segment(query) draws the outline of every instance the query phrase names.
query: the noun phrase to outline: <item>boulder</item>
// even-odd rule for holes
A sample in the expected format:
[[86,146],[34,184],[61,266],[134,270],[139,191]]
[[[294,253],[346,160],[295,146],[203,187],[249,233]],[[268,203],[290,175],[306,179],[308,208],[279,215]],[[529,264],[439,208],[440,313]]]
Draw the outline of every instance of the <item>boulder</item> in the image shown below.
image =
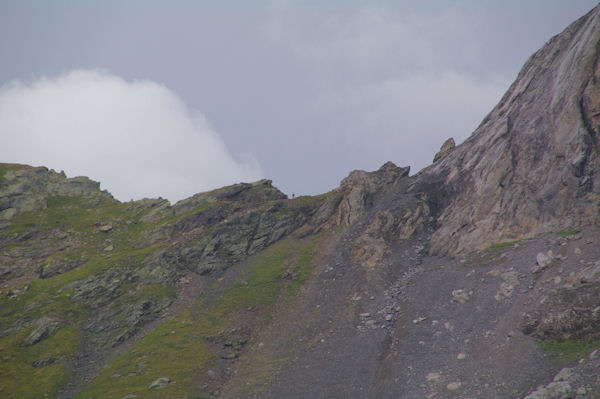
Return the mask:
[[163,388],[170,384],[171,382],[170,378],[164,377],[159,377],[159,378],[155,380],[150,384],[149,389],[158,389]]
[[56,362],[57,359],[53,358],[42,358],[44,359],[40,359],[33,362],[30,364],[34,367],[39,368],[45,367]]
[[440,149],[440,151],[435,154],[433,161],[434,163],[436,162],[443,157],[451,150],[455,148],[455,142],[453,138],[448,138],[443,144]]
[[59,328],[59,323],[51,318],[45,317],[40,318],[36,323],[37,327],[24,341],[25,346],[32,346],[49,337],[56,332]]

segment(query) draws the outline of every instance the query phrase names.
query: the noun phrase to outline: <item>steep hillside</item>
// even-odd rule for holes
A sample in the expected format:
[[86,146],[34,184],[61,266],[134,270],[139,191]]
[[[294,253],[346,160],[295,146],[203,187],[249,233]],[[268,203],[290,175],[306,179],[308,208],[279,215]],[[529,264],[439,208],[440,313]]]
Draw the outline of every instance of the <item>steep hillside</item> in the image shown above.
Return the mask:
[[508,92],[467,141],[458,146],[448,139],[432,165],[411,177],[408,169],[388,162],[375,172],[353,171],[338,188],[320,196],[289,199],[266,180],[235,185],[197,195],[173,205],[161,198],[121,203],[86,177],[70,178],[43,167],[0,164],[0,397],[15,398],[443,398],[600,398],[600,249],[598,157],[600,126],[599,67],[600,5],[555,37],[529,59]]
[[[251,184],[240,184],[192,197],[173,206],[164,200],[145,200],[121,204],[86,178],[69,179],[48,169],[16,165],[3,165],[1,187],[4,220],[0,234],[2,293],[0,346],[3,356],[1,389],[10,397],[72,396],[86,386],[85,394],[100,397],[122,397],[121,390],[148,388],[147,379],[165,369],[176,383],[159,392],[159,396],[196,391],[200,388],[198,376],[217,364],[221,351],[228,351],[234,360],[243,344],[230,348],[227,343],[248,341],[255,323],[262,324],[278,300],[294,292],[309,276],[320,244],[317,239],[340,198],[336,194],[289,200],[266,180]],[[117,381],[114,375],[130,367],[138,370],[140,379],[131,374]],[[152,354],[134,355],[143,348],[152,349]],[[35,378],[44,384],[29,384]]]
[[432,250],[441,253],[451,253],[482,248],[500,240],[519,239],[544,232],[570,229],[576,226],[598,222],[599,211],[600,177],[598,173],[598,155],[600,151],[600,89],[599,44],[600,34],[599,11],[597,7],[553,38],[527,61],[518,76],[502,99],[468,140],[421,173],[415,189],[422,189],[423,182],[439,182],[447,194],[442,202],[443,209],[437,218],[439,227],[432,240]]

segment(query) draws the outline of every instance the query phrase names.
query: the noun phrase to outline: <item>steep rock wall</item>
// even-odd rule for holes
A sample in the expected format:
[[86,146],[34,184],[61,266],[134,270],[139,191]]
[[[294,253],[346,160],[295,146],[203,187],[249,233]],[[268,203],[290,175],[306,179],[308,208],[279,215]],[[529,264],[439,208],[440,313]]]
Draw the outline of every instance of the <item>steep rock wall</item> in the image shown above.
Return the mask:
[[440,209],[436,220],[438,228],[431,241],[431,251],[438,253],[454,253],[482,248],[496,242],[525,237],[548,231],[555,231],[598,222],[598,203],[600,191],[599,161],[600,103],[598,52],[600,44],[600,6],[572,24],[562,33],[553,38],[527,61],[518,76],[500,102],[484,120],[470,138],[417,175],[409,191],[426,193],[434,207]]

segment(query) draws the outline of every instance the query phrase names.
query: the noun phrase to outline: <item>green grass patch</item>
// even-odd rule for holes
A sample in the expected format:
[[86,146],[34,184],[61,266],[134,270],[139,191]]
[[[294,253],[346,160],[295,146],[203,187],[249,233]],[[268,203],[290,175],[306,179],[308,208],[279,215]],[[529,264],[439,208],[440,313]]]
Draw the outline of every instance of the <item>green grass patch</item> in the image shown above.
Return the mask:
[[[198,390],[197,381],[198,374],[217,363],[217,357],[211,353],[205,341],[206,337],[215,335],[223,325],[223,322],[216,319],[207,318],[200,305],[193,309],[188,309],[178,316],[160,325],[109,365],[77,398],[121,398],[128,394],[135,393],[144,398],[166,398],[183,397]],[[164,388],[149,390],[150,384],[159,377],[171,378],[171,383]]]
[[538,341],[538,343],[543,350],[551,355],[554,360],[562,364],[567,364],[575,362],[582,358],[587,357],[590,352],[596,349],[600,348],[600,340],[566,340],[564,341]]
[[[230,311],[224,316],[235,317],[237,308],[249,303],[265,311],[264,325],[268,324],[272,319],[276,306],[281,312],[288,305],[300,287],[307,282],[317,262],[319,241],[325,238],[320,234],[303,239],[288,238],[270,247],[252,259],[252,268],[245,279],[246,284],[237,286],[222,297],[221,306],[225,307]],[[277,352],[267,352],[262,348],[257,350],[252,350],[240,358],[241,368],[246,375],[241,381],[245,381],[244,385],[231,384],[226,387],[228,391],[223,393],[224,397],[254,394],[260,394],[265,387],[266,382],[275,379],[283,366],[292,360]],[[283,272],[295,272],[294,279],[281,281],[281,277]],[[260,286],[269,287],[269,290],[257,290]],[[276,287],[279,280],[279,290]]]
[[[321,236],[315,236],[303,239],[286,238],[251,258],[241,277],[209,302],[199,299],[195,305],[174,318],[164,322],[112,362],[77,398],[121,398],[127,394],[136,393],[141,397],[150,398],[197,397],[199,391],[198,378],[211,368],[216,367],[218,359],[210,345],[223,331],[236,326],[240,310],[251,306],[259,309],[266,321],[281,297],[285,286],[285,297],[290,297],[308,279],[313,268],[317,242]],[[160,376],[169,378],[173,381],[163,389],[149,390],[150,384]],[[147,286],[145,294],[161,291],[161,287]],[[289,280],[282,280],[281,275],[286,271],[292,272],[294,277]]]
[[[102,196],[82,197],[55,196],[47,198],[47,207],[41,210],[22,213],[11,219],[11,225],[0,233],[4,252],[28,250],[32,241],[18,241],[30,233],[36,234],[35,241],[53,247],[57,250],[43,260],[59,267],[63,264],[76,266],[71,270],[48,278],[21,282],[18,289],[28,285],[28,289],[14,298],[0,295],[0,325],[7,328],[22,325],[22,321],[39,319],[43,315],[55,316],[67,325],[51,337],[31,347],[26,347],[21,343],[33,328],[24,328],[0,339],[0,386],[9,397],[28,398],[53,397],[61,385],[69,379],[67,360],[75,354],[79,343],[77,328],[90,313],[85,300],[73,301],[73,291],[63,290],[67,285],[113,268],[134,268],[143,266],[153,254],[164,249],[167,244],[160,243],[163,235],[168,233],[171,225],[198,212],[221,211],[220,207],[231,207],[222,211],[228,214],[239,210],[236,204],[225,201],[202,201],[191,209],[176,215],[170,210],[161,211],[157,222],[143,222],[141,218],[154,208],[124,203]],[[216,297],[201,301],[174,318],[166,321],[116,358],[78,398],[121,398],[130,393],[138,393],[140,397],[157,398],[184,397],[190,393],[199,391],[198,377],[215,365],[218,359],[211,351],[214,339],[225,330],[238,324],[239,311],[254,306],[266,324],[275,307],[287,301],[307,281],[313,269],[319,235],[302,239],[286,238],[247,260],[240,278],[225,288],[215,285]],[[140,301],[150,297],[171,298],[175,297],[175,288],[156,284],[140,286],[133,283],[119,287],[122,293],[116,303]],[[286,202],[281,212],[320,205],[327,196],[302,197]],[[149,386],[157,377],[169,377],[173,382],[163,389],[149,390]],[[31,363],[42,358],[57,358],[55,363],[36,369]],[[275,204],[276,200],[256,204],[256,211],[264,211]],[[9,170],[25,167],[0,164],[0,179]],[[98,226],[111,223],[110,231],[99,231]],[[203,234],[208,237],[214,226],[207,226]],[[110,243],[115,247],[112,251],[103,251]],[[290,277],[282,278],[284,271]]]
[[[78,334],[76,330],[68,325],[58,330],[55,334],[33,346],[24,346],[23,341],[35,328],[27,328],[7,337],[0,339],[0,386],[3,390],[2,394],[12,398],[35,398],[54,397],[60,387],[67,382],[70,374],[66,362],[69,357],[73,356],[78,346]],[[34,367],[31,362],[47,358],[55,359],[54,363],[44,367]]]
[[[73,237],[77,238],[77,246],[88,253],[96,253],[104,248],[105,242],[109,239],[116,243],[118,247],[131,247],[146,237],[153,224],[140,222],[139,217],[131,212],[126,211],[128,204],[104,197],[76,197],[56,196],[47,198],[47,208],[36,211],[22,213],[11,219],[11,225],[0,234],[6,236],[22,234],[33,230],[48,233],[59,231],[68,232]],[[97,223],[110,224],[114,227],[110,232],[98,232]],[[11,246],[5,246],[4,251]]]
[[571,230],[565,231],[560,231],[556,233],[557,235],[564,236],[569,236],[577,234],[582,230],[579,229],[575,229]]
[[359,309],[359,306],[356,300],[352,299],[346,302],[347,319],[353,322],[356,321]]
[[30,229],[35,226],[39,231],[49,231],[54,229],[73,230],[81,232],[92,232],[94,223],[100,220],[103,222],[112,222],[120,214],[125,205],[115,200],[102,197],[77,197],[58,196],[47,198],[47,208],[41,210],[22,213],[11,219],[12,225],[5,230],[2,234],[19,233]]
[[495,252],[502,251],[511,247],[520,242],[520,240],[511,240],[513,241],[508,241],[500,243],[494,244],[484,250],[484,252]]
[[512,240],[495,244],[494,244],[478,252],[472,254],[467,257],[465,262],[461,266],[461,268],[469,268],[479,266],[483,267],[488,266],[499,257],[506,251],[513,248],[517,244],[523,240]]
[[[76,326],[90,314],[85,301],[75,301],[71,298],[73,292],[61,290],[68,284],[115,267],[136,267],[143,264],[149,255],[164,248],[164,244],[149,245],[138,248],[138,243],[146,238],[153,224],[139,222],[138,215],[124,211],[128,205],[105,197],[72,197],[59,196],[47,198],[47,209],[22,213],[11,220],[12,224],[0,234],[10,243],[2,247],[7,254],[12,248],[27,247],[28,242],[22,243],[11,240],[32,230],[42,235],[44,242],[62,249],[45,258],[45,262],[55,260],[67,264],[84,261],[84,263],[67,272],[45,279],[37,279],[27,282],[21,282],[17,288],[28,285],[28,290],[11,299],[5,295],[0,296],[0,325],[5,327],[16,326],[24,320],[36,320],[44,315],[52,315],[66,322],[70,327],[64,327],[53,336],[31,347],[25,347],[21,342],[33,329],[26,328],[4,337],[0,341],[0,386],[9,397],[28,398],[54,397],[56,392],[69,378],[67,360],[73,356],[78,347]],[[143,286],[135,292],[135,297],[125,294],[123,300],[139,301],[152,296],[171,297],[175,295],[174,288],[155,284]],[[57,358],[57,362],[41,368],[33,367],[30,363],[41,358]],[[110,223],[114,227],[108,232],[97,231],[97,223]],[[103,251],[109,242],[114,243],[115,249],[109,253]],[[67,234],[71,244],[64,249],[64,239]]]
[[274,304],[278,299],[283,283],[281,277],[284,272],[290,272],[291,278],[288,285],[289,293],[292,294],[305,283],[312,271],[313,266],[312,261],[316,252],[316,243],[322,235],[318,235],[303,239],[287,238],[271,246],[253,258],[245,276],[240,278],[236,283],[218,302],[217,310],[222,314],[244,307]]

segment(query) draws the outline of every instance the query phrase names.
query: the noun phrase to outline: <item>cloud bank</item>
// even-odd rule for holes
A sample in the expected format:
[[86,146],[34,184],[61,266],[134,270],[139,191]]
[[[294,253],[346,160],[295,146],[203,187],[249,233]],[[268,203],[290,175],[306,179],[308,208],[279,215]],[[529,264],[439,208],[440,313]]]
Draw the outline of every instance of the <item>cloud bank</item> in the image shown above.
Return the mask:
[[165,197],[172,201],[180,200],[196,193],[243,181],[253,181],[262,177],[261,169],[252,154],[242,154],[240,159],[235,159],[201,113],[190,110],[178,96],[165,87],[152,81],[128,81],[108,72],[96,70],[74,70],[56,78],[42,78],[29,83],[13,82],[0,88],[0,161],[41,165],[58,170],[64,170],[69,176],[86,175],[98,181],[118,199],[124,201],[146,197]]

